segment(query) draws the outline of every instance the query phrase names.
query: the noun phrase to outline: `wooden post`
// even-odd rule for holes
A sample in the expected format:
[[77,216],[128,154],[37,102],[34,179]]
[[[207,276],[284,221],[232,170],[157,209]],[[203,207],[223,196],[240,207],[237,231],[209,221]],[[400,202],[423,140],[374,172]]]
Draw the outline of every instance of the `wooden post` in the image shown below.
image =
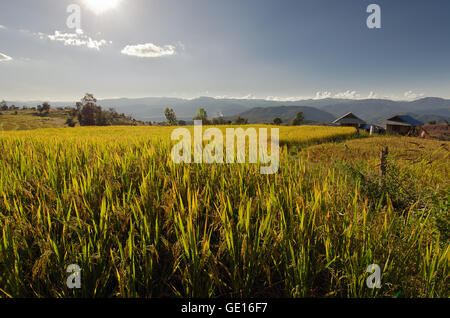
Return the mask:
[[387,148],[381,150],[380,159],[380,168],[379,173],[381,178],[383,178],[385,176],[386,172],[386,158],[388,154],[388,147],[385,147]]

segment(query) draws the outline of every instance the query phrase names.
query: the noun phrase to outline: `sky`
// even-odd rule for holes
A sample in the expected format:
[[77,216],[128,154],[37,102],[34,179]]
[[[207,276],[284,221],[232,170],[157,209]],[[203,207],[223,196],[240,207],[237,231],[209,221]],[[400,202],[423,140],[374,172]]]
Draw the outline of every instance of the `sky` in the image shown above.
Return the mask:
[[[368,98],[384,98],[410,100],[428,96],[450,98],[450,0],[419,1],[407,0],[195,0],[0,0],[0,99],[25,101],[36,100],[66,101],[79,100],[87,91],[99,98],[177,97],[190,98],[205,96],[220,98],[259,98],[275,100],[291,100],[334,97],[359,99]],[[366,8],[373,2],[381,7],[381,29],[369,29],[366,22],[369,15]],[[80,28],[67,22],[74,11],[67,12],[72,4],[80,7]]]

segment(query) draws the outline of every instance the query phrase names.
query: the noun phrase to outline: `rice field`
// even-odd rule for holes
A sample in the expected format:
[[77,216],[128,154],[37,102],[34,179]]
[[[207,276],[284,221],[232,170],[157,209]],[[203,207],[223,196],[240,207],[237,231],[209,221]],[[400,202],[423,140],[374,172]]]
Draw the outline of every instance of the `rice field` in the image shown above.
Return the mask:
[[[353,139],[355,130],[348,128],[302,126],[298,127],[280,127],[280,171],[274,175],[261,175],[257,164],[174,164],[171,160],[170,127],[124,127],[49,129],[0,133],[0,297],[449,297],[449,169],[448,142],[384,137]],[[366,267],[377,263],[382,269],[381,288],[370,289],[366,285]],[[383,181],[377,176],[377,157],[382,146],[390,146],[389,168]],[[68,289],[66,267],[77,263],[81,269],[82,285],[80,289]]]

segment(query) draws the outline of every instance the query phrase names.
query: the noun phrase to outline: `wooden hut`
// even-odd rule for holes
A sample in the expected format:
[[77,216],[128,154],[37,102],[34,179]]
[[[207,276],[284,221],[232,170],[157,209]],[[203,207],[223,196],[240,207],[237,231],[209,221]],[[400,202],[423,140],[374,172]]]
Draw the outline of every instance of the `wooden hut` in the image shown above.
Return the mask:
[[386,130],[388,134],[397,134],[406,135],[411,134],[417,131],[417,127],[425,125],[423,123],[415,119],[408,115],[397,115],[386,120]]
[[338,124],[341,126],[350,127],[354,127],[358,129],[366,124],[366,122],[350,112],[340,117],[333,122],[333,123]]

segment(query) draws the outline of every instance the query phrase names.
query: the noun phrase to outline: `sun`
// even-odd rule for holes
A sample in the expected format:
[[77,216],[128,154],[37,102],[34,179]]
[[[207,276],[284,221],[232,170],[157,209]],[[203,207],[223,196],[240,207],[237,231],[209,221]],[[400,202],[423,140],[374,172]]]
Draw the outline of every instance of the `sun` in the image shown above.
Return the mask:
[[88,9],[99,15],[104,13],[107,11],[117,8],[118,6],[122,0],[83,0]]

